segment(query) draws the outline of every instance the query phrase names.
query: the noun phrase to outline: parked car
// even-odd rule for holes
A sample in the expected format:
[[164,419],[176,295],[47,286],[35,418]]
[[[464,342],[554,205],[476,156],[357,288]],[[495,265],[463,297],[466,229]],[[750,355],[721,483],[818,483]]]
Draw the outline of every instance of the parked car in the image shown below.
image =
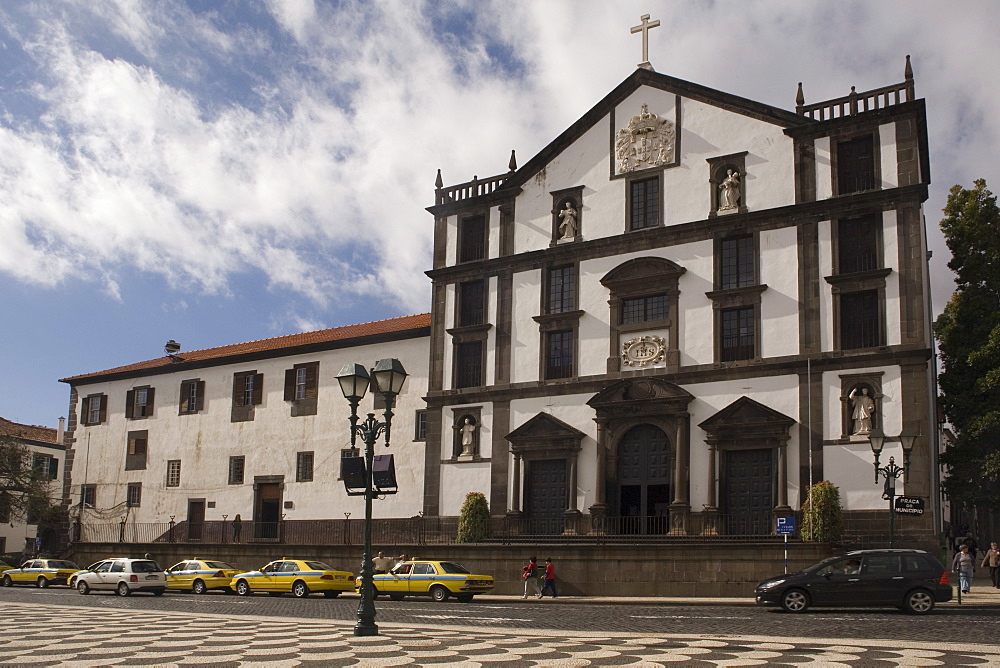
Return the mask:
[[353,590],[354,575],[350,572],[338,570],[322,562],[313,560],[280,559],[269,563],[259,570],[235,574],[230,584],[237,594],[244,596],[257,592],[266,592],[274,596],[289,592],[298,597],[305,597],[314,592],[322,592],[326,598],[338,597],[340,593]]
[[44,589],[51,584],[65,584],[69,576],[80,568],[75,563],[66,560],[50,559],[33,559],[25,561],[19,568],[10,569],[3,572],[2,581],[4,586],[10,587],[16,584],[30,584]]
[[[377,594],[388,594],[392,600],[401,600],[406,596],[429,596],[436,601],[443,601],[453,595],[461,602],[471,602],[475,594],[490,592],[494,586],[494,577],[487,575],[472,574],[465,568],[456,562],[432,560],[416,560],[398,563],[388,574],[374,574],[374,584]],[[358,577],[356,581],[356,590],[360,591],[362,578]]]
[[113,590],[120,596],[128,596],[135,592],[150,592],[157,596],[162,595],[166,589],[166,575],[156,562],[148,559],[114,558],[99,562],[94,569],[77,574],[75,581],[78,592],[85,595],[92,590]]
[[16,568],[16,566],[12,563],[6,559],[0,557],[0,574],[8,570]]
[[765,606],[781,606],[785,611],[800,613],[813,606],[842,607],[862,606],[895,607],[913,614],[926,614],[931,612],[937,602],[945,602],[951,599],[952,592],[947,571],[936,558],[921,550],[884,549],[855,551],[843,556],[827,559],[796,573],[772,577],[760,583],[756,589],[756,602]]
[[213,560],[194,559],[180,562],[166,570],[167,589],[191,591],[197,594],[203,594],[210,590],[220,589],[232,594],[231,581],[241,571],[225,562]]
[[76,579],[80,574],[95,570],[97,566],[105,560],[101,560],[89,565],[86,569],[81,569],[71,574],[67,580],[67,585],[72,588],[75,588],[76,584]]

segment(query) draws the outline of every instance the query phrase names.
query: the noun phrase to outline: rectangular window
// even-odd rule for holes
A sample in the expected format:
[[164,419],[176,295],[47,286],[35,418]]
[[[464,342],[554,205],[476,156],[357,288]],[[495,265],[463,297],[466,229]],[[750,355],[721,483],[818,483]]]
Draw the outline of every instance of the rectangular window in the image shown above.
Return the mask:
[[842,195],[869,190],[876,189],[875,170],[874,139],[873,135],[866,135],[849,141],[839,142],[837,146],[837,162],[838,194]]
[[632,298],[622,298],[621,303],[621,324],[648,322],[667,319],[669,315],[668,297],[664,294]]
[[228,484],[233,485],[240,485],[244,483],[245,461],[245,456],[230,456],[229,461],[229,467]]
[[459,326],[469,326],[483,324],[485,320],[485,280],[477,280],[459,284],[460,298]]
[[258,403],[254,401],[255,395],[255,384],[256,376],[253,374],[248,374],[243,377],[242,400],[242,405],[252,405]]
[[660,222],[660,176],[629,182],[630,193],[629,202],[629,229],[634,230],[658,226]]
[[129,483],[127,489],[127,496],[126,503],[127,507],[135,508],[141,506],[141,501],[142,483]]
[[296,370],[294,400],[298,401],[306,398],[307,384],[307,368],[297,368]]
[[205,382],[197,379],[190,380],[182,381],[180,386],[179,409],[179,414],[193,414],[203,410],[204,392]]
[[255,371],[234,373],[233,380],[231,422],[250,421],[254,420],[254,406],[262,403],[263,374],[259,374]]
[[841,349],[846,350],[875,347],[882,344],[879,311],[879,298],[877,289],[855,293],[840,294]]
[[178,487],[180,484],[181,464],[181,460],[167,460],[166,487]]
[[318,376],[319,362],[296,364],[292,369],[286,369],[284,395],[284,400],[293,402],[291,416],[315,415],[317,410],[318,384]]
[[148,417],[152,415],[154,406],[154,388],[148,387],[133,388],[126,393],[126,418],[135,419],[139,419]]
[[140,431],[131,431],[127,433],[127,451],[125,461],[125,470],[142,470],[146,469],[147,462],[148,442],[148,430],[142,430]]
[[546,379],[555,379],[568,378],[574,376],[574,336],[571,330],[547,333],[547,340]]
[[756,284],[754,239],[750,236],[722,240],[720,244],[720,289],[729,289],[752,286]]
[[746,360],[755,358],[755,307],[742,307],[740,308],[726,309],[721,311],[721,361],[727,361]]
[[576,268],[572,266],[567,266],[550,269],[548,273],[548,282],[547,313],[551,314],[566,313],[576,310]]
[[415,428],[414,441],[426,441],[427,419],[427,410],[417,410],[415,416]]
[[92,484],[81,485],[81,504],[86,508],[96,508],[96,485]]
[[483,214],[462,219],[459,232],[459,263],[484,259],[486,255],[486,218]]
[[313,474],[314,454],[311,450],[307,452],[301,452],[297,453],[296,473],[296,482],[305,482],[313,480]]
[[94,425],[103,423],[106,418],[106,396],[103,394],[95,394],[84,398],[82,402],[81,414],[84,425]]
[[874,214],[866,216],[838,221],[838,272],[842,274],[872,270],[882,268],[879,253],[879,240],[881,228],[881,214]]
[[483,382],[482,374],[483,368],[482,354],[483,342],[479,341],[460,343],[456,345],[456,387],[460,388],[481,386]]
[[47,454],[33,454],[33,468],[39,478],[52,480],[56,479],[58,471],[58,460]]

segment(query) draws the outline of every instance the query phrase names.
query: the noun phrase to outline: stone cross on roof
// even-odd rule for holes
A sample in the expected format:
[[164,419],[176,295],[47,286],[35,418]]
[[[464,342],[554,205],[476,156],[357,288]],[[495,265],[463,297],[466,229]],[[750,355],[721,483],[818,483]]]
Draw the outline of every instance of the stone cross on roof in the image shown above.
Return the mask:
[[643,62],[639,63],[638,67],[653,70],[652,66],[648,61],[648,33],[650,29],[660,26],[660,20],[649,21],[650,14],[640,16],[641,24],[631,28],[631,35],[642,31],[642,54]]

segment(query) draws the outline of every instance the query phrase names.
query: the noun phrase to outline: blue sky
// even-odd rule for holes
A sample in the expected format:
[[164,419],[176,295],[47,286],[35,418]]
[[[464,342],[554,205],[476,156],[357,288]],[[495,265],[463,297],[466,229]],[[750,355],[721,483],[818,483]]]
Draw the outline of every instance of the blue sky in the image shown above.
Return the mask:
[[430,265],[434,176],[441,167],[446,184],[505,172],[511,148],[523,163],[632,72],[641,58],[641,40],[628,32],[646,12],[662,24],[650,33],[650,60],[657,71],[790,110],[800,80],[809,103],[902,81],[905,54],[912,55],[918,96],[928,101],[933,185],[926,211],[931,248],[935,310],[940,311],[953,286],[937,224],[950,186],[983,177],[996,189],[1000,134],[994,116],[1000,105],[1000,51],[995,36],[1000,4],[983,0],[950,10],[948,3],[892,0],[825,3],[787,0],[706,3],[617,0],[12,0],[0,6],[0,307],[5,315],[0,351],[0,417],[53,427],[67,413],[68,389],[58,378],[158,357],[166,340],[174,339],[190,350],[429,310],[429,282],[423,273]]

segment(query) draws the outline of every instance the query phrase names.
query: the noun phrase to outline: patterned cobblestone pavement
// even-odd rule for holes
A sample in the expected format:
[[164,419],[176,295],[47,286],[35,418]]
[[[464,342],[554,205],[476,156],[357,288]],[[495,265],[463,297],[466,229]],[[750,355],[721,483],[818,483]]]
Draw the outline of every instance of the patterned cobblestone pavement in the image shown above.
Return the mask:
[[352,635],[353,625],[307,619],[202,614],[195,618],[185,613],[103,610],[99,612],[72,606],[8,603],[0,620],[0,664],[17,666],[194,665],[341,666],[448,665],[471,666],[516,665],[530,666],[699,665],[931,666],[1000,665],[1000,646],[955,643],[901,643],[885,640],[786,638],[676,634],[640,634],[505,630],[438,625],[380,624],[380,636],[357,638]]

